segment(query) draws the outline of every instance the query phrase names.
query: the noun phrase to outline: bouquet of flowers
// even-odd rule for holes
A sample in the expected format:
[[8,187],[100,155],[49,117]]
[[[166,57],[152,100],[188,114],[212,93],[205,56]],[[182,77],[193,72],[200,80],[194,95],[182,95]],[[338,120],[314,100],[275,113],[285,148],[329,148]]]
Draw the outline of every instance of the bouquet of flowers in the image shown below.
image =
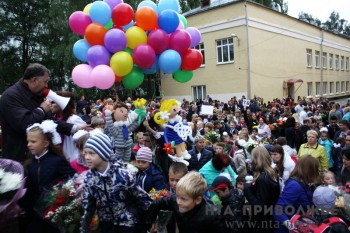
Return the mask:
[[219,134],[214,131],[209,131],[211,132],[208,132],[204,135],[205,139],[209,141],[212,145],[213,144],[220,141],[220,134]]
[[[158,233],[166,232],[166,226],[168,223],[172,215],[172,211],[162,210],[158,213],[158,215],[155,224],[155,228],[157,229]],[[171,196],[171,194],[166,189],[160,190],[158,191],[153,188],[149,191],[148,195],[149,194],[152,200],[156,200],[160,199],[164,197]]]

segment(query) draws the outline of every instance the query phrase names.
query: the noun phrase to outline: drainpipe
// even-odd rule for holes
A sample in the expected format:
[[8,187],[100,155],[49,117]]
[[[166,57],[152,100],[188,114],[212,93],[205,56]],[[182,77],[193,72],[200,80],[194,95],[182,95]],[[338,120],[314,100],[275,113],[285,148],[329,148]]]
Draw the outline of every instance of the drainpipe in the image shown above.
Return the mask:
[[245,12],[245,17],[246,35],[246,43],[247,61],[247,70],[248,74],[247,81],[247,99],[251,99],[251,76],[250,59],[250,52],[249,35],[248,20],[247,5],[247,1],[244,2]]
[[[320,47],[321,53],[320,51],[321,55],[320,53],[321,61],[321,78],[320,76],[321,80],[321,88],[322,88],[320,93],[321,93],[322,98],[325,93],[324,92],[323,72],[323,68],[325,64],[323,64],[323,48],[324,36],[322,28],[321,30],[321,42]],[[326,65],[327,63],[327,58],[326,60]]]

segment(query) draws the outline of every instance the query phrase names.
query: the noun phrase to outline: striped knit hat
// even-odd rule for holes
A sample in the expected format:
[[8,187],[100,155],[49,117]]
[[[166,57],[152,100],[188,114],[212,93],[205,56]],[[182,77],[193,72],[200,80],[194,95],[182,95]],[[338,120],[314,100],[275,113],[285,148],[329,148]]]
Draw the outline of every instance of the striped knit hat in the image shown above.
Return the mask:
[[88,148],[91,149],[97,153],[103,160],[108,161],[111,156],[112,150],[112,144],[110,139],[107,135],[103,134],[95,134],[89,138],[85,144],[84,148]]
[[151,163],[152,163],[152,152],[150,148],[146,147],[142,147],[137,151],[136,160],[139,161],[145,161]]

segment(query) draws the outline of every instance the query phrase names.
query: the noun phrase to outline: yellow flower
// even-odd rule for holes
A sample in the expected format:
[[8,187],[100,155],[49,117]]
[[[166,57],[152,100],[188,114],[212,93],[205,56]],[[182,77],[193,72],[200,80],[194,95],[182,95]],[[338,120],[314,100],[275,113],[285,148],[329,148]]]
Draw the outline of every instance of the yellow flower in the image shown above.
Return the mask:
[[141,98],[137,98],[133,103],[136,108],[140,108],[144,106],[146,103],[146,99],[143,98],[139,99]]

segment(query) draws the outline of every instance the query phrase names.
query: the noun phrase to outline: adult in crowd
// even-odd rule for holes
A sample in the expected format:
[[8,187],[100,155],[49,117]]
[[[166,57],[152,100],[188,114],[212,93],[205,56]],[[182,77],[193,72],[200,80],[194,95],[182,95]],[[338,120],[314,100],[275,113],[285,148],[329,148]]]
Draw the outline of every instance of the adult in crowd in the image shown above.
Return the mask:
[[342,118],[342,120],[347,120],[350,124],[350,107],[346,107],[343,109],[344,115]]
[[325,127],[327,128],[330,139],[335,140],[335,135],[340,129],[337,123],[337,117],[335,116],[334,116],[330,117],[330,119],[329,124]]
[[248,159],[246,150],[245,149],[246,145],[247,147],[247,143],[245,140],[241,139],[240,140],[236,140],[233,145],[234,153],[233,159],[232,159],[235,170],[238,176],[239,175],[243,176],[247,175],[247,171],[246,160]]
[[272,166],[280,177],[282,178],[283,182],[284,182],[288,179],[290,174],[294,168],[295,167],[295,163],[288,154],[286,154],[282,146],[277,144],[273,146],[272,147],[270,153],[271,153],[272,163],[273,161]]
[[189,161],[188,171],[198,171],[211,159],[213,155],[212,152],[206,149],[205,148],[205,138],[202,136],[196,136],[194,140],[195,142],[195,146],[189,152],[190,156],[191,154],[191,158]]
[[345,149],[347,150],[343,150],[342,153],[343,165],[340,174],[340,179],[342,184],[344,185],[348,182],[350,181],[350,149]]
[[311,130],[307,131],[307,143],[302,144],[298,152],[298,158],[300,159],[302,156],[310,154],[318,160],[320,164],[319,169],[320,167],[320,172],[325,171],[323,170],[328,170],[329,166],[329,164],[327,152],[324,146],[320,145],[317,140],[318,140],[318,133],[314,130]]
[[[43,90],[48,88],[49,77],[50,71],[44,66],[34,62],[27,67],[22,78],[12,86],[7,89],[2,95],[0,102],[0,118],[2,129],[3,141],[2,156],[11,159],[22,162],[27,159],[27,152],[26,127],[35,123],[40,123],[45,119],[50,118],[50,109],[51,103],[44,101],[44,97],[42,95]],[[57,131],[62,134],[69,135],[76,132],[78,127],[64,122],[58,121]]]
[[345,138],[346,136],[350,131],[350,124],[349,122],[345,120],[341,120],[339,123],[339,127],[340,129],[337,133],[336,132],[334,138],[337,139],[335,138],[341,137]]
[[[312,198],[313,197],[314,183],[318,181],[319,175],[319,161],[315,158],[309,154],[303,156],[298,162],[295,167],[293,171],[291,172],[290,177],[286,182],[285,186],[277,202],[275,210],[275,220],[279,222],[279,227],[275,232],[288,233],[291,228],[293,227],[289,219],[296,213],[295,212],[291,213],[291,209],[295,211],[303,208],[306,212],[307,207],[313,205]],[[292,206],[295,208],[290,208]]]
[[86,106],[88,106],[89,102],[86,100],[84,95],[82,96],[81,96],[80,100],[77,101],[76,109],[76,113],[81,116],[84,114],[83,109]]
[[266,120],[264,118],[260,117],[258,123],[259,123],[258,128],[258,135],[259,137],[270,138],[271,136],[271,131],[270,127],[266,124]]

